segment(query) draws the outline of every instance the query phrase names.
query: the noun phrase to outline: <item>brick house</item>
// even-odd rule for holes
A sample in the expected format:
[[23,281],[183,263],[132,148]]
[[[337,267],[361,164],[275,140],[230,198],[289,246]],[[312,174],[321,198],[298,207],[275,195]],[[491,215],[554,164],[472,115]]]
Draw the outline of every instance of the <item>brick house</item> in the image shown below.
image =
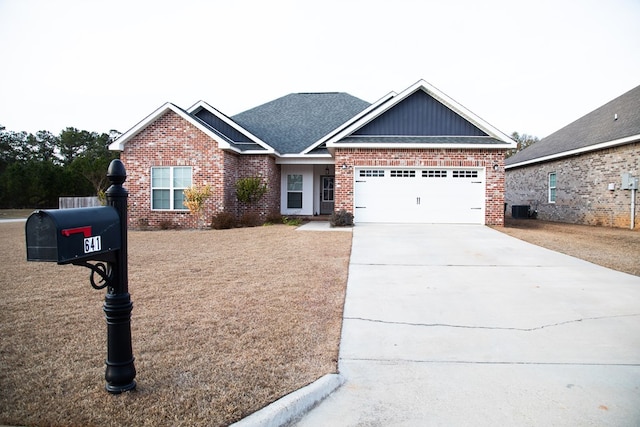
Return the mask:
[[[290,216],[324,215],[343,209],[353,213],[355,222],[464,223],[503,225],[504,179],[504,155],[516,145],[510,138],[426,82],[420,81],[400,93],[391,92],[372,104],[345,93],[292,93],[229,118],[202,100],[186,110],[169,103],[163,105],[112,143],[110,149],[120,151],[128,173],[129,209],[130,226],[156,226],[165,220],[183,227],[195,227],[195,220],[183,205],[183,190],[192,185],[209,185],[214,192],[205,205],[205,219],[224,210],[238,216],[249,211],[264,217],[274,212]],[[260,177],[267,186],[267,194],[257,203],[245,207],[235,197],[235,183],[242,177]]]
[[[506,202],[510,205],[530,205],[532,210],[537,210],[539,219],[562,222],[617,227],[630,227],[632,190],[622,188],[622,174],[630,173],[634,177],[640,176],[640,85],[552,134],[510,157],[506,161]],[[638,229],[637,210],[634,206],[634,227]]]

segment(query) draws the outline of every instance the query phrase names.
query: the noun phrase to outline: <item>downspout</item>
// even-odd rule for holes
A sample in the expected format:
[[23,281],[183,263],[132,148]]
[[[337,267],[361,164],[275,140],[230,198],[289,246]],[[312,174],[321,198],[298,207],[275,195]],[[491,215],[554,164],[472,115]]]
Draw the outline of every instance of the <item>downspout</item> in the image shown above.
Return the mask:
[[636,189],[632,187],[631,192],[631,208],[630,229],[634,231],[635,225],[635,201]]

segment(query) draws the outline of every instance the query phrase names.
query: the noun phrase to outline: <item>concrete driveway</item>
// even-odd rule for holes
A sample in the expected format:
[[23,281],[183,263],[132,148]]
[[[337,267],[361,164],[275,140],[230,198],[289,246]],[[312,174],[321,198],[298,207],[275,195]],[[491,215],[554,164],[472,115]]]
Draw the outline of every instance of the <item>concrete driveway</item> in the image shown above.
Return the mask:
[[346,383],[298,422],[297,426],[491,426],[506,425],[529,426],[636,426],[640,425],[640,277],[624,274],[523,242],[483,226],[366,224],[355,226],[345,307],[339,366]]

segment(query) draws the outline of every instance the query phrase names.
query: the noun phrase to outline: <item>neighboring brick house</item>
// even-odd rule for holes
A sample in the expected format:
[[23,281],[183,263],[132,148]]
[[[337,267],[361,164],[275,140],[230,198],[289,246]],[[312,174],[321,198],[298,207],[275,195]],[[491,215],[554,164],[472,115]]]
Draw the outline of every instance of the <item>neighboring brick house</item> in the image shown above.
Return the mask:
[[[509,205],[528,205],[536,211],[539,219],[562,222],[617,227],[629,227],[632,223],[632,190],[622,188],[622,174],[630,174],[635,177],[640,176],[640,85],[536,143],[506,159],[506,200]],[[635,228],[639,227],[637,207],[633,207]]]
[[[400,93],[390,93],[372,105],[345,93],[301,93],[288,95],[229,118],[202,100],[186,111],[170,103],[165,104],[112,143],[110,149],[120,151],[129,176],[125,185],[129,192],[129,226],[158,226],[162,221],[193,228],[196,222],[183,205],[183,190],[192,185],[209,185],[214,193],[205,206],[205,219],[224,210],[238,216],[250,210],[264,218],[272,213],[295,216],[324,215],[343,209],[353,213],[355,222],[464,223],[502,225],[504,200],[504,154],[516,145],[510,138],[426,82],[420,81]],[[235,184],[240,178],[260,176],[269,189],[256,205],[244,206],[235,198]]]

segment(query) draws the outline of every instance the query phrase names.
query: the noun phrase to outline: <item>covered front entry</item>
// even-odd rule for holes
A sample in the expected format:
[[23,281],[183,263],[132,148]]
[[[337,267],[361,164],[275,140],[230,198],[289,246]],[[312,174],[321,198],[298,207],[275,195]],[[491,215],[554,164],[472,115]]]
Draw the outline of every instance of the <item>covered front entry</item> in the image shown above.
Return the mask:
[[367,167],[356,169],[354,187],[354,221],[361,223],[369,222],[392,223],[442,223],[485,224],[485,170],[481,168],[385,168]]

